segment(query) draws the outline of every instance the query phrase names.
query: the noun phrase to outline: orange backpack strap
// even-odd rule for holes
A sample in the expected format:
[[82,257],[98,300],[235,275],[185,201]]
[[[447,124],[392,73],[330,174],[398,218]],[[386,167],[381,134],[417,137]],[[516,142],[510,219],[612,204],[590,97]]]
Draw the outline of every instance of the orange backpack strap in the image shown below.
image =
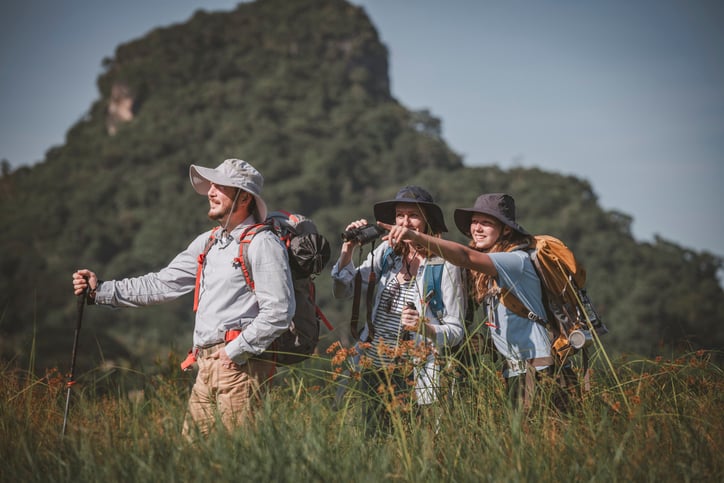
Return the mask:
[[198,257],[198,261],[195,285],[193,310],[196,312],[198,308],[198,302],[200,286],[200,281],[206,256],[213,245],[215,241],[215,233],[222,227],[218,226],[212,230],[206,243],[203,251]]
[[247,284],[253,292],[255,287],[250,268],[246,259],[246,248],[251,242],[255,235],[263,231],[271,230],[272,228],[269,223],[261,223],[252,225],[245,228],[239,238],[239,255],[234,259],[234,263],[239,265],[244,275]]
[[502,289],[498,287],[497,282],[493,282],[494,289],[500,291],[499,296],[500,303],[501,303],[507,308],[515,314],[525,318],[529,318],[530,311],[526,307],[514,293],[509,289]]
[[546,324],[546,320],[540,317],[532,311],[528,309],[524,303],[509,289],[501,289],[494,279],[492,282],[492,289],[491,291],[493,295],[498,297],[500,302],[501,303],[512,312],[521,317],[526,318],[544,325]]

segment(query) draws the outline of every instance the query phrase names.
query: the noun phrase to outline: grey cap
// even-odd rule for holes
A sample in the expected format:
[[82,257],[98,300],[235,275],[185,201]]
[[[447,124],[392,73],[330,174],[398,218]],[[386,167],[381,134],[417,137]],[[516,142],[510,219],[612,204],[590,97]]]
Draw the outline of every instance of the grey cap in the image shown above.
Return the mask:
[[267,214],[267,206],[261,196],[261,192],[263,185],[263,177],[254,167],[247,162],[239,159],[227,159],[215,169],[193,165],[189,169],[191,183],[197,193],[207,196],[211,183],[222,186],[239,188],[251,194],[256,199],[256,212],[257,222],[265,221]]

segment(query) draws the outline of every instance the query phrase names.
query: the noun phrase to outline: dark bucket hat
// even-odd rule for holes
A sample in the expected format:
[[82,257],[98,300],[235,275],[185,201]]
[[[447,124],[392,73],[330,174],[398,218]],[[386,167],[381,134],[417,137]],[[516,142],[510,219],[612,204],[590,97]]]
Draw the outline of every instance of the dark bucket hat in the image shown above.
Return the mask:
[[440,207],[434,203],[433,197],[424,188],[417,186],[406,186],[398,191],[394,199],[385,201],[379,202],[374,205],[374,214],[376,219],[385,223],[395,225],[396,213],[395,208],[397,204],[402,203],[416,204],[422,207],[426,216],[426,220],[433,233],[448,232],[444,219],[443,213]]
[[465,235],[471,237],[470,225],[473,214],[478,213],[490,215],[514,230],[524,235],[530,235],[527,231],[515,221],[516,215],[515,202],[512,196],[502,193],[494,193],[490,194],[482,194],[476,200],[473,207],[456,209],[454,213],[454,218],[457,228]]

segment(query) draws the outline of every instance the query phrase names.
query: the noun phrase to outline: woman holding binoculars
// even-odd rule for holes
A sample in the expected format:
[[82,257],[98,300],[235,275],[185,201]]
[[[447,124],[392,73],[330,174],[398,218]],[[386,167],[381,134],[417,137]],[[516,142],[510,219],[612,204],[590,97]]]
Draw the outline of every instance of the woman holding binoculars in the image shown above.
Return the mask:
[[[339,258],[332,270],[334,298],[355,298],[355,307],[363,300],[368,300],[367,321],[357,344],[360,355],[359,365],[362,369],[361,391],[367,395],[364,413],[368,436],[391,428],[390,410],[408,402],[417,410],[432,405],[440,396],[440,370],[438,356],[443,349],[458,344],[463,338],[463,319],[465,307],[461,269],[436,256],[424,244],[400,243],[393,247],[385,240],[371,250],[364,262],[355,268],[352,258],[355,249],[378,238],[381,233],[363,218],[350,223],[346,228]],[[394,199],[375,203],[373,212],[378,221],[437,237],[447,230],[442,211],[427,191],[419,186],[407,186],[399,190]],[[356,326],[351,331],[356,335]]]

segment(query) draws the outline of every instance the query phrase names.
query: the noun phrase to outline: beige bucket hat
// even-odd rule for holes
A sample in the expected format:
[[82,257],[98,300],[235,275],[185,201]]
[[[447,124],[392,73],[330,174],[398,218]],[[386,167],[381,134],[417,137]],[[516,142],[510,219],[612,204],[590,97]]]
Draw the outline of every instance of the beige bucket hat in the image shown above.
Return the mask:
[[227,159],[215,169],[195,165],[191,165],[189,171],[191,183],[197,193],[207,195],[211,183],[223,186],[239,188],[251,194],[256,199],[256,209],[255,216],[258,222],[264,221],[267,216],[267,206],[261,195],[264,180],[261,174],[248,162],[238,159]]

